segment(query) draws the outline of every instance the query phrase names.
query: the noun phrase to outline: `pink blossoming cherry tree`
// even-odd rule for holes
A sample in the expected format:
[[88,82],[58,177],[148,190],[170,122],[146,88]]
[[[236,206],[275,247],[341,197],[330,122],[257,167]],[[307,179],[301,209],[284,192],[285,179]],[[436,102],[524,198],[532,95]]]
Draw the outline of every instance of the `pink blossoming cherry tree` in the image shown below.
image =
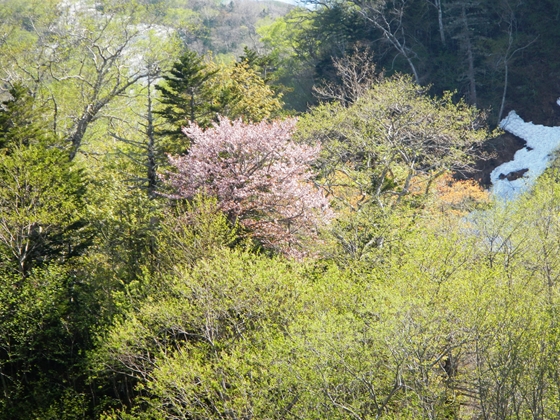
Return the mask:
[[175,198],[191,198],[200,193],[217,197],[221,210],[227,214],[231,221],[239,224],[244,230],[264,246],[294,256],[301,256],[300,241],[303,237],[312,238],[316,236],[318,226],[327,222],[333,217],[326,198],[311,182],[314,175],[309,166],[317,157],[321,147],[297,144],[290,140],[296,124],[296,119],[248,124],[239,120],[231,121],[223,116],[213,127],[204,132],[196,123],[182,130],[194,143],[187,155],[169,157],[170,162],[177,171],[167,174],[166,182],[175,190]]

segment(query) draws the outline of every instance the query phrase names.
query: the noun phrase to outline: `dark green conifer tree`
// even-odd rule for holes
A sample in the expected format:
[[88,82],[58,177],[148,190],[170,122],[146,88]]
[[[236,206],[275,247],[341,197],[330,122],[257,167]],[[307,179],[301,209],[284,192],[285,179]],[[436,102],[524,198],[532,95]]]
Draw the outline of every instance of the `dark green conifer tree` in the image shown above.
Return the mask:
[[163,76],[163,82],[155,87],[161,94],[160,102],[163,106],[157,113],[163,117],[168,123],[168,128],[160,130],[159,134],[169,136],[173,139],[184,139],[185,135],[181,132],[181,128],[191,122],[195,122],[201,126],[209,126],[219,109],[213,100],[213,96],[209,82],[218,71],[209,71],[202,58],[195,52],[187,50],[173,66],[169,73]]
[[238,60],[239,65],[246,63],[249,67],[251,69],[261,76],[265,83],[270,84],[277,79],[274,74],[277,64],[275,58],[270,54],[260,54],[255,50],[245,47],[244,48],[243,55],[240,56]]

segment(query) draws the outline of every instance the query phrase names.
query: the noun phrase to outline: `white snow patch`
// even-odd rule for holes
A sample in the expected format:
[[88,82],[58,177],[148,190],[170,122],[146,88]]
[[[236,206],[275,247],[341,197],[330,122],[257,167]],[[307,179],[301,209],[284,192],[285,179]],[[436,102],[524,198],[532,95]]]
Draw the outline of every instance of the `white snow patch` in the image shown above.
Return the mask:
[[[525,122],[515,111],[511,111],[500,123],[501,128],[527,141],[526,147],[516,152],[514,159],[499,166],[491,172],[492,191],[497,197],[507,201],[513,199],[533,186],[538,177],[545,171],[553,157],[553,153],[560,145],[560,127],[549,127],[541,125],[536,125],[531,122]],[[506,177],[509,173],[529,169],[519,178],[510,182]],[[560,106],[560,97],[557,102]]]
[[560,98],[558,98],[556,102],[560,107]]

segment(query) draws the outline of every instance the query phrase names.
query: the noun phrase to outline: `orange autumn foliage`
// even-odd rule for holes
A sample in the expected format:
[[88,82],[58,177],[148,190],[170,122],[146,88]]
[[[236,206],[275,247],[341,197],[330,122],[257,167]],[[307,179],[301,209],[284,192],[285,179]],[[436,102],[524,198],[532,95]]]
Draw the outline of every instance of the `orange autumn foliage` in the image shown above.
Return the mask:
[[463,215],[481,206],[488,204],[490,200],[488,191],[484,189],[474,180],[455,180],[450,173],[446,173],[436,181],[434,191],[434,197],[435,201],[433,207],[435,211],[448,212],[459,215]]

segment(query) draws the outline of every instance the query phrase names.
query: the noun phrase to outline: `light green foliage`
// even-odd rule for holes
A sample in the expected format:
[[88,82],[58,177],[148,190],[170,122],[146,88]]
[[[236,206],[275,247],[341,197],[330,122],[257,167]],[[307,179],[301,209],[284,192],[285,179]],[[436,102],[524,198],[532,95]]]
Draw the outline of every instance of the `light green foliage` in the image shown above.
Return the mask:
[[[55,18],[57,0],[39,1],[33,0],[4,1],[0,13],[0,40],[0,61],[2,65],[2,73],[3,79],[12,80],[40,80],[47,70],[38,65],[35,46],[39,39],[47,34],[46,28]],[[32,91],[36,92],[39,87],[31,83]]]
[[313,65],[315,61],[313,54],[319,47],[320,43],[318,39],[311,36],[305,36],[305,33],[313,27],[313,21],[308,10],[296,7],[283,17],[270,22],[264,22],[257,29],[260,39],[269,55],[278,63],[275,75],[279,83],[286,87],[284,98],[287,108],[299,111],[305,111],[310,103],[315,102],[311,94],[311,88],[314,84]]
[[232,246],[239,240],[236,234],[237,227],[230,224],[225,214],[220,210],[216,199],[199,195],[192,202],[179,200],[167,209],[161,222],[161,231],[159,247],[159,261],[161,265],[168,264],[169,269],[193,264],[199,260],[208,257],[218,250]]
[[[478,294],[464,294],[465,304],[472,312],[472,338],[474,346],[468,354],[477,369],[465,369],[465,382],[474,384],[479,400],[479,406],[489,418],[550,418],[558,411],[557,382],[547,379],[559,377],[554,354],[558,346],[558,286],[557,279],[558,263],[555,248],[557,243],[555,232],[558,228],[556,201],[558,193],[557,173],[551,172],[543,177],[533,192],[529,193],[513,206],[499,206],[480,215],[471,216],[472,228],[480,239],[476,251],[494,274],[486,284],[478,286]],[[487,305],[480,306],[486,299]]]
[[449,231],[423,228],[406,236],[399,250],[386,254],[384,260],[359,274],[360,278],[352,288],[341,285],[339,276],[330,295],[322,295],[315,290],[313,296],[317,304],[297,329],[291,328],[290,337],[301,342],[298,354],[305,354],[299,368],[305,371],[311,391],[305,393],[316,398],[299,415],[310,419],[320,406],[323,411],[316,418],[346,418],[351,415],[357,418],[471,418],[484,410],[487,417],[504,419],[538,415],[548,419],[554,411],[556,386],[546,381],[546,375],[557,375],[550,356],[558,343],[550,307],[543,303],[549,294],[530,273],[524,270],[523,254],[509,254],[503,250],[495,257],[501,264],[488,265],[488,252],[477,236],[462,238]]
[[[542,252],[540,246],[555,247],[555,241],[546,242],[546,232],[553,228],[554,207],[546,211],[558,188],[550,180],[517,210],[504,215],[498,210],[476,220],[476,233],[468,234],[464,223],[452,226],[445,220],[419,219],[420,225],[401,234],[398,247],[378,248],[375,259],[343,269],[321,262],[298,264],[224,250],[170,277],[150,280],[157,287],[134,304],[135,309],[112,329],[100,356],[101,367],[136,379],[137,391],[148,397],[149,412],[155,417],[226,418],[244,417],[279,419],[292,416],[305,419],[388,418],[470,418],[483,415],[490,419],[550,418],[558,407],[556,378],[559,373],[554,355],[558,346],[556,301],[558,292],[553,254]],[[506,240],[503,247],[488,248],[489,232]],[[529,250],[538,245],[538,254]]]
[[[483,114],[463,102],[455,103],[450,92],[440,98],[428,96],[423,88],[417,85],[408,76],[397,76],[381,80],[353,104],[347,108],[334,104],[321,105],[300,121],[298,132],[298,140],[311,143],[319,141],[323,147],[324,159],[320,164],[323,170],[326,185],[337,195],[335,189],[354,189],[354,196],[375,202],[382,207],[398,202],[415,192],[423,192],[434,176],[446,169],[461,169],[473,161],[474,150],[489,134],[484,128]],[[419,184],[414,192],[415,179]]]
[[[145,173],[145,145],[153,90],[133,78],[149,68],[151,83],[177,53],[177,39],[160,37],[155,21],[185,26],[181,40],[197,39],[202,50],[215,42],[211,35],[236,6],[163,1],[135,2],[95,2],[96,9],[71,11],[58,1],[8,0],[0,8],[0,76],[5,81],[0,122],[0,419],[308,419],[461,419],[508,420],[557,418],[560,411],[560,312],[560,179],[557,169],[549,170],[532,192],[507,206],[494,205],[466,217],[443,213],[424,197],[441,172],[470,164],[474,150],[488,135],[481,113],[446,94],[434,98],[404,75],[380,79],[352,105],[322,104],[300,120],[298,141],[323,145],[319,178],[338,212],[338,219],[315,244],[315,257],[296,261],[261,254],[250,242],[244,242],[213,199],[201,196],[185,202],[135,188]],[[359,31],[349,8],[343,16],[334,7],[319,20],[314,12],[296,8],[289,16],[259,29],[272,56],[281,63],[277,75],[300,74],[300,85],[329,46],[309,33],[320,33],[320,22]],[[211,63],[210,99],[227,115],[256,121],[276,116],[281,102],[263,77],[265,68]],[[60,140],[69,139],[83,127],[80,158],[72,163]],[[126,45],[110,67],[100,58]],[[410,1],[405,4],[434,12],[430,2]],[[237,49],[237,38],[223,44],[225,54]],[[342,35],[336,42],[343,46],[354,34]],[[162,153],[167,145],[163,142],[151,151]]]
[[[285,16],[268,23],[264,23],[258,28],[258,32],[264,45],[275,54],[279,55],[282,59],[287,60],[294,59],[302,46],[297,43],[301,35],[307,30],[311,29],[313,22],[309,17],[309,11],[301,8],[295,8]],[[318,40],[309,40],[309,42],[315,42],[315,46],[319,45]],[[303,53],[307,52],[304,49]],[[307,56],[308,59],[312,57]]]
[[210,64],[210,68],[216,68],[217,72],[216,76],[212,82],[220,114],[234,120],[240,118],[247,122],[258,122],[276,117],[280,114],[282,107],[281,95],[277,95],[274,91],[256,71],[250,68],[248,64],[240,63],[218,66]]
[[56,149],[49,149],[42,146],[33,145],[26,147],[16,147],[0,155],[0,261],[2,270],[17,272],[24,278],[31,268],[50,261],[66,261],[80,254],[87,243],[87,232],[81,232],[86,224],[84,220],[84,204],[82,198],[84,192],[83,173],[71,165],[64,154]]
[[[64,147],[69,147],[70,158],[74,158],[84,145],[95,139],[95,131],[106,128],[100,121],[117,121],[128,113],[134,118],[131,106],[123,97],[131,95],[136,84],[153,72],[156,67],[167,67],[168,52],[177,45],[171,34],[159,28],[158,37],[152,33],[158,30],[150,19],[150,6],[134,3],[96,4],[89,2],[72,5],[59,2],[47,2],[50,6],[49,13],[38,14],[45,9],[41,4],[33,8],[34,12],[20,21],[14,18],[8,19],[4,27],[4,38],[0,46],[0,57],[2,78],[8,85],[18,83],[27,87],[41,106],[45,120],[44,124]],[[25,42],[21,39],[20,32],[25,34]]]
[[[153,408],[168,416],[203,418],[217,418],[230,412],[242,413],[248,410],[276,410],[264,404],[276,385],[267,381],[269,364],[261,358],[261,352],[266,351],[267,343],[276,337],[281,338],[290,321],[302,305],[295,300],[303,288],[302,279],[298,272],[285,263],[244,253],[221,251],[172,278],[162,279],[160,288],[146,300],[138,302],[139,307],[113,329],[103,347],[107,368],[133,377],[141,381],[138,390],[146,389],[152,397]],[[253,392],[265,397],[252,399]]]
[[387,255],[393,252],[397,252],[401,248],[403,239],[409,234],[411,230],[415,230],[415,222],[416,210],[405,208],[390,212],[386,212],[374,205],[367,204],[360,206],[354,210],[339,211],[336,220],[322,232],[324,241],[317,246],[317,252],[327,258],[335,261],[342,266],[351,266],[355,264],[359,267],[369,267],[383,262]]
[[455,103],[450,92],[441,97],[431,97],[409,77],[399,75],[389,78],[380,78],[354,102],[346,106],[336,103],[322,104],[300,119],[295,137],[296,141],[322,144],[322,155],[316,164],[321,176],[319,181],[328,192],[335,208],[339,211],[340,217],[327,234],[333,241],[328,253],[341,261],[375,258],[376,249],[383,246],[398,247],[399,229],[405,229],[412,221],[411,217],[420,210],[433,182],[448,170],[463,170],[473,161],[478,147],[490,135],[484,126],[484,114],[460,101]]

